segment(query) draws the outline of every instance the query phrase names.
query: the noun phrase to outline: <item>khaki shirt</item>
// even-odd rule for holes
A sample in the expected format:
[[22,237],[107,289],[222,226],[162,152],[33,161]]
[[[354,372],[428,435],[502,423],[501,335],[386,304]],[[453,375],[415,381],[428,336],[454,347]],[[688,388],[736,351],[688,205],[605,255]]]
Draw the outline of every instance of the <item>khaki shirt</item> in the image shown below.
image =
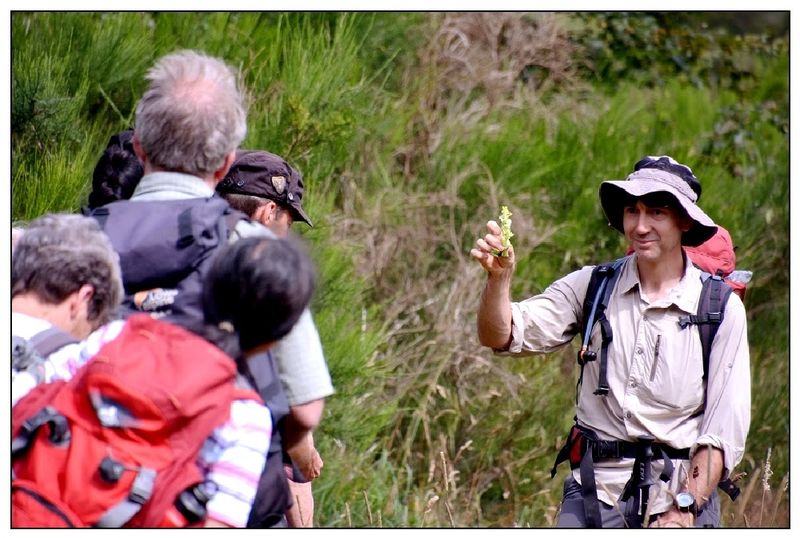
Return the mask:
[[[579,423],[596,431],[601,439],[635,441],[638,436],[650,434],[658,441],[677,448],[691,447],[693,454],[699,445],[710,445],[723,451],[724,466],[723,479],[742,460],[750,419],[750,377],[746,317],[743,304],[737,295],[731,294],[710,355],[706,412],[694,418],[690,417],[702,406],[704,399],[702,348],[696,324],[681,329],[677,319],[688,314],[696,314],[702,285],[701,272],[691,264],[686,264],[684,276],[666,297],[652,302],[642,293],[634,254],[624,264],[605,313],[614,333],[609,345],[607,374],[610,391],[606,396],[594,395],[598,380],[601,337],[599,324],[595,324],[589,348],[598,352],[598,360],[586,364],[576,412]],[[512,341],[506,354],[522,355],[550,352],[568,343],[579,332],[583,301],[593,269],[589,265],[551,284],[543,293],[512,305]],[[630,476],[633,459],[595,462],[598,499],[614,506]],[[650,496],[652,514],[670,509],[672,498],[665,489],[677,492],[680,482],[685,482],[689,466],[688,461],[678,460],[669,486],[657,479]],[[657,477],[663,466],[662,460],[653,460],[653,476]],[[572,473],[580,483],[579,469]]]

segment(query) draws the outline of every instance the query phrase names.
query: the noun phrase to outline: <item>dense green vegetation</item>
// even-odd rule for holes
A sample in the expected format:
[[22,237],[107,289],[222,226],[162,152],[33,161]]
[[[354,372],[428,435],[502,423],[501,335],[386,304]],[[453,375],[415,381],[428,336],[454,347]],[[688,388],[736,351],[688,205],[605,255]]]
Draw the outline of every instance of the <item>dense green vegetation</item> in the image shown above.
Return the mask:
[[[692,167],[703,184],[702,207],[732,233],[740,266],[755,271],[747,298],[753,384],[752,424],[745,460],[742,499],[722,505],[727,526],[788,526],[785,488],[789,464],[789,256],[788,31],[785,26],[755,27],[748,19],[745,34],[732,34],[710,16],[669,13],[558,14],[296,13],[18,13],[12,13],[12,220],[25,221],[49,211],[75,211],[86,200],[93,167],[111,133],[131,125],[145,70],[162,54],[181,48],[197,48],[239,67],[251,99],[246,148],[262,148],[284,155],[304,172],[313,229],[297,229],[310,243],[322,280],[313,308],[337,390],[316,437],[326,467],[314,485],[319,526],[549,526],[555,519],[565,469],[550,481],[549,468],[571,421],[576,372],[573,347],[545,358],[518,360],[496,356],[479,346],[474,332],[476,308],[484,276],[467,252],[503,204],[512,209],[518,262],[513,291],[519,300],[537,292],[568,270],[618,256],[625,249],[621,236],[606,227],[596,194],[600,180],[623,178],[644,154],[669,154]],[[773,475],[767,492],[762,481],[768,450]]]

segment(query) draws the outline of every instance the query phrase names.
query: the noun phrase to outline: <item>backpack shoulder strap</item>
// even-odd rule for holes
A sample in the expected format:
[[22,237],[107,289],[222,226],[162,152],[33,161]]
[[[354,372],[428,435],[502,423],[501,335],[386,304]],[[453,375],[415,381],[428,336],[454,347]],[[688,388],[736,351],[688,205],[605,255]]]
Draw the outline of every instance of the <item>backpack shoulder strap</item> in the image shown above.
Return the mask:
[[17,336],[12,336],[12,345],[11,350],[12,368],[17,372],[27,371],[33,375],[37,384],[44,382],[44,371],[42,366],[49,355],[69,344],[77,343],[78,339],[58,327],[52,326],[27,339]]
[[[713,342],[723,318],[727,302],[733,289],[725,283],[721,276],[702,272],[701,277],[703,283],[696,315],[683,316],[679,320],[680,327],[684,328],[691,324],[697,324],[701,342],[703,362],[703,384],[707,383],[710,361],[710,355]],[[691,417],[699,416],[704,413],[706,404],[706,395],[704,395],[703,405]]]
[[29,339],[30,346],[41,356],[45,358],[56,351],[67,345],[79,342],[79,340],[59,327],[52,326],[47,329],[35,335]]
[[697,314],[684,316],[679,319],[680,327],[684,328],[691,324],[697,324],[701,340],[703,359],[703,379],[707,381],[711,348],[718,329],[724,317],[724,313],[732,288],[726,284],[721,276],[702,272],[701,277],[703,284],[698,304]]
[[597,352],[588,349],[589,342],[594,324],[598,322],[601,324],[602,338],[602,346],[598,388],[594,393],[600,395],[606,395],[609,389],[607,379],[607,348],[613,336],[610,324],[605,316],[605,311],[619,275],[619,270],[628,257],[623,257],[614,261],[597,265],[593,270],[584,300],[583,305],[581,328],[582,341],[578,356],[578,362],[582,368],[577,385],[576,404],[583,375],[583,369],[586,362],[590,362],[597,359]]

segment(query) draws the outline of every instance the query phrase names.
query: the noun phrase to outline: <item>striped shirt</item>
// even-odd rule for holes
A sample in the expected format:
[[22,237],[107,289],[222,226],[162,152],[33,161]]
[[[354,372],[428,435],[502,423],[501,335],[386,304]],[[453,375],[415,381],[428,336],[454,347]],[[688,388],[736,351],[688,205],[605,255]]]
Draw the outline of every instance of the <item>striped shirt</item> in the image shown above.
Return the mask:
[[[201,449],[197,462],[206,479],[215,482],[218,490],[207,504],[208,517],[233,527],[245,527],[268,452],[272,430],[272,419],[269,409],[261,403],[251,400],[232,401],[229,419],[212,432]],[[81,343],[68,345],[50,355],[44,365],[44,381],[67,380],[73,377],[78,369],[96,354],[103,345],[115,339],[121,332],[125,322],[117,320],[99,328]],[[52,326],[46,321],[19,313],[12,313],[12,334],[27,339]],[[37,384],[32,375],[25,372],[12,372],[12,406]]]

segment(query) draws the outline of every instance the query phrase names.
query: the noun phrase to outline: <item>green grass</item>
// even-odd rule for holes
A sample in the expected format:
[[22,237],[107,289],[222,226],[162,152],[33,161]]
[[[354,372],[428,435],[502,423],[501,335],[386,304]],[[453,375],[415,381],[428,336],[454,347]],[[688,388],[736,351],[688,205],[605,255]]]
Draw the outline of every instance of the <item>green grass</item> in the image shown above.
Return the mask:
[[[315,228],[299,228],[318,266],[320,284],[313,309],[337,392],[327,402],[325,418],[315,437],[326,466],[314,485],[317,525],[335,527],[551,526],[557,513],[564,469],[551,481],[548,471],[571,422],[577,372],[571,345],[549,356],[529,359],[497,358],[476,343],[475,312],[484,276],[467,252],[503,204],[512,210],[518,263],[512,292],[519,299],[538,292],[556,278],[580,266],[617,257],[625,249],[621,237],[607,227],[596,196],[600,180],[623,178],[643,154],[668,154],[691,165],[704,186],[701,206],[733,234],[740,266],[755,272],[747,297],[753,388],[752,426],[741,471],[747,472],[740,501],[723,504],[724,522],[736,526],[787,526],[787,496],[779,494],[781,480],[788,475],[788,251],[788,57],[751,54],[756,75],[743,84],[687,84],[685,77],[660,79],[658,83],[573,80],[543,91],[518,84],[489,101],[479,86],[460,91],[447,76],[452,56],[433,37],[445,18],[442,14],[342,13],[13,13],[12,18],[12,221],[26,221],[48,211],[74,211],[85,202],[92,170],[110,134],[130,125],[145,71],[157,57],[179,48],[197,48],[239,67],[250,98],[249,131],[243,146],[279,152],[303,171],[308,191],[304,200]],[[765,492],[761,478],[768,449],[774,474],[770,492]]]

